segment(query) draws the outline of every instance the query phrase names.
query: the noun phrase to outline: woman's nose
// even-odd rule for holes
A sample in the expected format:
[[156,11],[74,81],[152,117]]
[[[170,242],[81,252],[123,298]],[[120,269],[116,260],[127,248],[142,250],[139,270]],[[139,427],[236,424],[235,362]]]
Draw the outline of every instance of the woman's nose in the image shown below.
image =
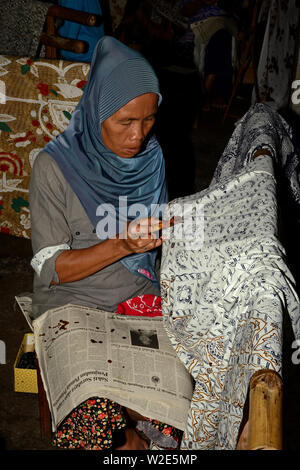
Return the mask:
[[132,127],[130,136],[131,140],[136,141],[143,141],[145,137],[143,124],[138,122],[136,122]]

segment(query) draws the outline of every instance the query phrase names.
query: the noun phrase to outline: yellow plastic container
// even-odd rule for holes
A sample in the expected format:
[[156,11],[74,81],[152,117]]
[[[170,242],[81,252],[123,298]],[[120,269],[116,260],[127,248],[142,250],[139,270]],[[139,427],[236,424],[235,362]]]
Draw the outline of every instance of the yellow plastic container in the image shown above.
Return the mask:
[[14,391],[18,392],[33,393],[38,393],[37,376],[37,369],[28,369],[18,368],[17,365],[23,353],[35,351],[34,342],[34,336],[31,332],[27,334],[25,334],[18,352],[14,365]]

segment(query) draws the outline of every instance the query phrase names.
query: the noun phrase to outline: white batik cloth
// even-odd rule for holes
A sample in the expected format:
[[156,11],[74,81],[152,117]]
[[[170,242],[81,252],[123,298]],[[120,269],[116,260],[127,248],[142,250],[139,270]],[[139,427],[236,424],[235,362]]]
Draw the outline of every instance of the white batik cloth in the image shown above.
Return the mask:
[[[215,450],[235,450],[250,379],[254,372],[265,368],[274,370],[281,374],[282,362],[282,326],[284,312],[289,313],[296,338],[300,338],[300,308],[293,277],[285,262],[285,251],[277,237],[277,186],[274,174],[274,160],[269,156],[261,156],[251,161],[241,154],[240,158],[244,163],[235,171],[226,171],[223,178],[220,171],[225,155],[221,158],[217,176],[209,188],[197,194],[172,201],[169,208],[170,215],[188,212],[202,215],[203,233],[197,227],[193,241],[189,235],[181,240],[176,238],[176,226],[168,229],[165,234],[167,238],[164,242],[161,271],[161,289],[163,317],[169,337],[180,358],[195,379],[195,387],[187,422],[181,445],[181,449]],[[201,242],[197,247],[197,238]]]

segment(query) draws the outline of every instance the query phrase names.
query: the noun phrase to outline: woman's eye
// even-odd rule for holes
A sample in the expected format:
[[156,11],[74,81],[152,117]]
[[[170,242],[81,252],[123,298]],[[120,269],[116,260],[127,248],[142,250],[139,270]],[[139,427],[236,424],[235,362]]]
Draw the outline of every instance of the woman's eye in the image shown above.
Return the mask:
[[148,118],[144,121],[147,123],[151,123],[155,121],[155,118],[153,117],[149,117],[151,118]]
[[122,126],[127,126],[131,124],[131,120],[122,120],[121,122],[121,120],[117,123]]

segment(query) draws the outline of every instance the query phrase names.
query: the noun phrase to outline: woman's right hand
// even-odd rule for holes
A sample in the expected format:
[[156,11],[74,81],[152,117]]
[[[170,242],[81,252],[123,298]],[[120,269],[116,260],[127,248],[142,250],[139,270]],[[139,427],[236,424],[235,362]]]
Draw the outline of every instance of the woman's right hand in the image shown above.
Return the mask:
[[161,229],[169,226],[167,222],[154,217],[150,217],[148,218],[144,218],[127,223],[127,227],[118,237],[120,241],[123,245],[126,250],[129,250],[130,253],[143,253],[156,248],[162,244]]

